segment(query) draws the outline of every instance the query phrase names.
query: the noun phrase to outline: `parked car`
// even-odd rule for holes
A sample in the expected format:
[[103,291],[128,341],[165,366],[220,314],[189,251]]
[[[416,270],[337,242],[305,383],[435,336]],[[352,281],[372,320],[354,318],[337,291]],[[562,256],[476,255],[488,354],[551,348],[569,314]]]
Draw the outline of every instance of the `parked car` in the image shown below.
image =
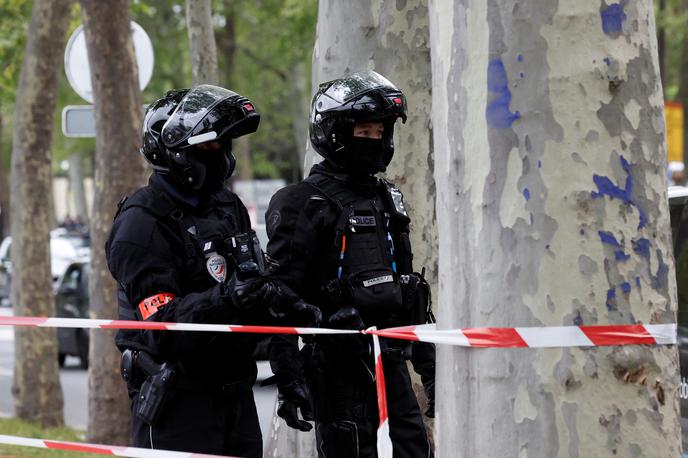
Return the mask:
[[[88,261],[90,253],[88,238],[70,233],[64,229],[59,228],[51,231],[50,242],[51,268],[53,283],[55,285],[69,264],[76,260]],[[6,237],[0,244],[0,306],[10,306],[11,280],[12,269],[11,262],[11,237]]]
[[[59,279],[55,294],[56,316],[64,318],[89,318],[88,272],[89,268],[89,262],[78,261],[70,264]],[[79,356],[81,368],[88,368],[89,336],[88,329],[58,328],[58,359],[60,366],[64,365],[67,355]]]

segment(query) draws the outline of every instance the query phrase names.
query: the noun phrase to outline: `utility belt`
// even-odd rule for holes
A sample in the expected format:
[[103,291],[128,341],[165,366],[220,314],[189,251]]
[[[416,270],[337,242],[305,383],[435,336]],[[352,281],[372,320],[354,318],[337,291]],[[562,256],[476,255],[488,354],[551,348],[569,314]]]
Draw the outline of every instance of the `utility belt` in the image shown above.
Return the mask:
[[145,423],[153,425],[157,422],[165,406],[177,391],[198,391],[211,392],[227,396],[242,396],[246,393],[251,391],[254,380],[253,377],[231,381],[209,381],[205,379],[197,378],[182,377],[182,371],[179,364],[165,363],[159,364],[155,362],[149,354],[144,351],[128,349],[123,352],[120,367],[122,377],[127,382],[130,392],[138,397],[139,402],[135,414],[141,418]]

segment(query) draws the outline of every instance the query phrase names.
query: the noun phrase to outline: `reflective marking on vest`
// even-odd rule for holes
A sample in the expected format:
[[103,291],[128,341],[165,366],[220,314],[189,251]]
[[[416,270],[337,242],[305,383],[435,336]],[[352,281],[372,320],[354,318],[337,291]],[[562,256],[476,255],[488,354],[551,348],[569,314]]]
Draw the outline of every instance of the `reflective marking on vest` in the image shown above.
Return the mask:
[[374,216],[365,216],[355,215],[350,218],[350,223],[357,226],[361,226],[372,227],[376,226],[376,220]]
[[143,320],[146,320],[154,314],[161,308],[166,304],[174,299],[176,295],[169,293],[160,293],[146,298],[139,303],[138,308]]
[[362,283],[364,287],[368,287],[384,283],[388,283],[393,282],[393,276],[391,275],[387,275],[379,277],[363,281]]

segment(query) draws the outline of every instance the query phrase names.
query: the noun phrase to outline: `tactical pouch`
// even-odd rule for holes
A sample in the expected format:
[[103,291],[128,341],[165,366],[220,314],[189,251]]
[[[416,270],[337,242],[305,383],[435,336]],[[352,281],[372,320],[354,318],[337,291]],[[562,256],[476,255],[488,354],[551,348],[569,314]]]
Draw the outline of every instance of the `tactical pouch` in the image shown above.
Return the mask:
[[392,270],[384,269],[378,269],[359,272],[349,277],[348,281],[349,285],[349,291],[353,305],[362,312],[383,313],[398,313],[404,306],[402,291],[397,276]]
[[425,279],[424,272],[400,276],[400,282],[403,292],[405,308],[410,311],[410,319],[412,324],[419,324],[434,323],[435,321],[431,308],[431,293],[429,285]]

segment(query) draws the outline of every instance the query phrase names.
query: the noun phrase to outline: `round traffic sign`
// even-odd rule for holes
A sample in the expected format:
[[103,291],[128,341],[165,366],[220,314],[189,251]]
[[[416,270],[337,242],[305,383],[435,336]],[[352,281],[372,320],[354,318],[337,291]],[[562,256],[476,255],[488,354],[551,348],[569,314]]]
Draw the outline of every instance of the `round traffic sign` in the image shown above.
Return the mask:
[[[70,84],[77,94],[88,102],[93,103],[93,92],[91,84],[91,77],[83,25],[81,25],[72,34],[66,46],[64,59],[66,75]],[[141,26],[132,21],[132,34],[138,70],[140,89],[143,90],[149,82],[152,76],[154,61],[153,48],[150,38]]]

